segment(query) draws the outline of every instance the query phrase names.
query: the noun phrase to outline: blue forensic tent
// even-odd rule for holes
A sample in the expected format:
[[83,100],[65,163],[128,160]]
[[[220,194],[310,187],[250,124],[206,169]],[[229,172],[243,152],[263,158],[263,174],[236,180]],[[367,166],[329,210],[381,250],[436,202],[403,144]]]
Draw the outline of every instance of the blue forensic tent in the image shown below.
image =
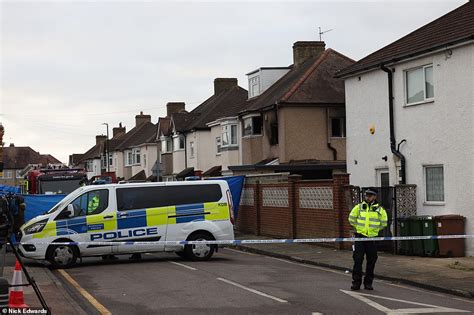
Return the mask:
[[237,220],[238,214],[238,210],[239,208],[241,195],[244,183],[245,177],[246,176],[226,176],[228,177],[214,178],[207,178],[210,180],[223,180],[227,181],[228,184],[231,192],[233,204],[234,206],[234,216],[235,220]]
[[7,194],[7,193],[11,193],[15,194],[20,193],[20,189],[19,187],[4,185],[0,185],[0,195]]
[[50,195],[23,195],[26,204],[25,217],[25,222],[26,222],[39,215],[43,214],[49,210],[66,196],[65,194],[52,194]]

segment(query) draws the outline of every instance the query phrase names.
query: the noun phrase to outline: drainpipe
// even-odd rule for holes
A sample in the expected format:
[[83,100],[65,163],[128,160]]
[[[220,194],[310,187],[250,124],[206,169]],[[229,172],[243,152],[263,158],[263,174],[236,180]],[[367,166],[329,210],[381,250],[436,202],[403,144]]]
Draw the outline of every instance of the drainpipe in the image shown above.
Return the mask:
[[186,135],[183,131],[184,142],[185,148],[184,147],[185,161],[185,170],[187,167],[187,144]]
[[394,121],[393,98],[393,74],[391,70],[382,64],[380,69],[387,73],[388,77],[388,83],[389,105],[389,113],[390,135],[390,144],[391,152],[400,159],[401,163],[401,184],[406,184],[406,164],[405,157],[399,150],[396,146],[395,134],[394,125]]
[[327,122],[327,146],[333,153],[333,160],[337,161],[337,152],[336,148],[335,148],[331,145],[330,138],[329,126],[330,122],[329,108],[327,107],[326,106]]

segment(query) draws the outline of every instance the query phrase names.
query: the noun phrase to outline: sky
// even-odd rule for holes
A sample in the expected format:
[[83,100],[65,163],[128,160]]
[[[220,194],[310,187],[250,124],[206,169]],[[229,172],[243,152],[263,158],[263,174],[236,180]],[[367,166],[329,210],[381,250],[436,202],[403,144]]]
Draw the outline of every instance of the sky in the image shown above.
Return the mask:
[[153,123],[166,114],[166,103],[172,101],[184,101],[189,112],[213,94],[213,80],[218,77],[236,77],[243,88],[248,89],[248,82],[245,74],[260,67],[287,66],[292,63],[292,44],[297,41],[319,40],[318,28],[330,31],[322,35],[327,47],[358,60],[467,2],[467,0],[383,1],[138,1],[82,0],[42,1],[0,0],[0,122],[5,127],[4,145],[29,146],[43,154],[51,154],[67,164],[69,154],[85,152],[95,144],[95,135],[106,134],[107,127],[102,123],[109,123],[109,132],[121,122],[129,130],[134,127],[136,113],[151,114]]

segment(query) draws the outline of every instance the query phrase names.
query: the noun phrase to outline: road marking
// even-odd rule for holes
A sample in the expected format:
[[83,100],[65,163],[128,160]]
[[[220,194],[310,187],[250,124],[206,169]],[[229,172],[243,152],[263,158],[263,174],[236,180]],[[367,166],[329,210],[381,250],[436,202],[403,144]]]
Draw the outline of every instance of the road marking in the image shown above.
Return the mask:
[[80,292],[82,296],[88,300],[102,315],[111,315],[112,313],[105,307],[100,303],[90,294],[75,281],[65,270],[59,268],[58,272],[75,288]]
[[[468,312],[470,311],[456,309],[433,305],[410,301],[374,295],[363,293],[358,293],[351,291],[343,290],[339,290],[369,305],[386,314],[394,315],[397,314],[414,314],[429,313],[460,312]],[[425,308],[414,308],[394,309],[390,309],[366,297],[369,297],[392,301],[401,302],[406,304],[410,304],[420,306],[425,306]]]
[[263,256],[258,254],[257,254],[241,250],[232,249],[228,248],[224,248],[224,250],[226,250],[239,253],[253,256]]
[[254,293],[258,295],[272,299],[281,303],[288,303],[288,301],[273,296],[257,290],[247,287],[227,279],[221,278],[217,278],[217,280],[222,281],[248,291]]
[[340,275],[352,277],[351,276],[350,274],[346,274],[341,271],[332,270],[324,267],[320,267],[318,266],[301,263],[296,262],[283,259],[279,258],[271,257],[267,257],[270,259],[276,260],[282,262],[288,263],[289,264],[296,265],[308,268],[315,269],[328,272],[333,273]]
[[186,268],[190,270],[197,270],[196,268],[183,264],[172,261],[169,261],[170,263]]

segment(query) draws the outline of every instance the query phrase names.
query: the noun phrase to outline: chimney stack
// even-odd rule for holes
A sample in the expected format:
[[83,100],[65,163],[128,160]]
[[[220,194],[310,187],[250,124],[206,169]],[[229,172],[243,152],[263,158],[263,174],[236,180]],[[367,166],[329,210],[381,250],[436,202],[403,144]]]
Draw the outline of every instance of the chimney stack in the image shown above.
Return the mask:
[[307,60],[314,57],[318,56],[325,51],[325,41],[299,41],[294,43],[293,48],[293,57],[295,66],[299,66]]
[[151,115],[144,115],[142,111],[141,110],[140,114],[135,116],[136,124],[136,126],[138,126],[145,123],[150,122],[151,122]]
[[222,92],[234,88],[232,87],[236,87],[238,84],[237,78],[216,78],[214,81],[214,95],[216,95]]
[[121,124],[120,122],[118,127],[114,127],[113,130],[113,138],[115,138],[121,135],[126,133],[126,127],[122,127],[122,122]]
[[107,136],[105,135],[96,135],[96,145],[97,145],[104,142],[107,138]]
[[172,117],[170,116],[174,113],[177,113],[185,110],[185,103],[183,102],[168,102],[166,106],[167,110],[167,116],[165,117]]

